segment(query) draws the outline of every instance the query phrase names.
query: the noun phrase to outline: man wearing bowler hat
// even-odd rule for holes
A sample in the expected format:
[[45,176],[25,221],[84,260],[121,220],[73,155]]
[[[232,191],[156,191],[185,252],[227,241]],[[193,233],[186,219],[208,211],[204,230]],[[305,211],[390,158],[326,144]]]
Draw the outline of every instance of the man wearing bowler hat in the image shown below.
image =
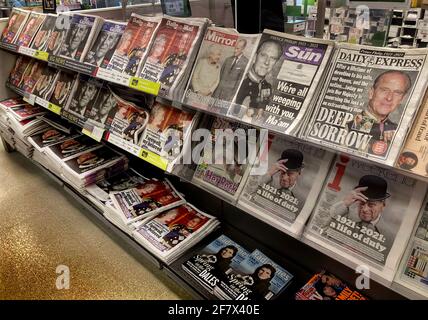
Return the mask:
[[295,149],[285,149],[282,153],[280,158],[275,162],[264,176],[263,175],[259,182],[259,185],[268,184],[278,190],[278,196],[283,192],[292,196],[296,198],[296,197],[293,191],[301,174],[302,168],[304,167],[303,160],[303,154],[299,150]]
[[[332,206],[332,217],[339,215],[343,217],[348,217],[356,222],[356,231],[360,230],[365,227],[381,234],[385,231],[381,226],[381,217],[386,205],[386,199],[390,197],[390,195],[387,191],[387,181],[380,177],[372,175],[366,175],[361,177],[358,185],[339,202]],[[358,218],[352,219],[350,210],[356,205],[358,216]],[[393,240],[387,238],[388,241]]]

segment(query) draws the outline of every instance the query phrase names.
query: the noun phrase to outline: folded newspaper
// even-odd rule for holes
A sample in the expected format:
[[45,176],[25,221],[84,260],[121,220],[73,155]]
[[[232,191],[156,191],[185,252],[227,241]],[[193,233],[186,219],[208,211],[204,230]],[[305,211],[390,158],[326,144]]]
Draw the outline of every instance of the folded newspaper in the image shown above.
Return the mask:
[[412,50],[368,47],[369,46],[352,45],[340,43],[336,50],[323,88],[316,103],[314,111],[307,127],[305,137],[308,141],[357,155],[392,167],[396,159],[425,92],[427,81],[425,75],[428,71],[427,57],[428,49],[416,49]]
[[47,49],[48,44],[51,38],[51,37],[55,31],[54,29],[56,22],[57,16],[52,14],[47,14],[40,28],[37,32],[30,46],[33,50],[34,49],[42,51],[46,51]]
[[6,26],[3,30],[0,40],[0,42],[5,43],[10,43],[10,44],[15,42],[19,34],[24,27],[30,14],[30,11],[28,11],[16,8],[13,8]]
[[421,206],[426,189],[426,184],[406,176],[372,165],[354,160],[343,155],[336,158],[322,190],[310,221],[304,233],[304,240],[318,249],[333,257],[352,268],[364,264],[368,265],[374,280],[386,284],[390,284],[395,273]]
[[39,29],[43,23],[47,15],[39,13],[33,11],[28,18],[25,25],[22,29],[15,41],[14,41],[18,46],[29,47]]

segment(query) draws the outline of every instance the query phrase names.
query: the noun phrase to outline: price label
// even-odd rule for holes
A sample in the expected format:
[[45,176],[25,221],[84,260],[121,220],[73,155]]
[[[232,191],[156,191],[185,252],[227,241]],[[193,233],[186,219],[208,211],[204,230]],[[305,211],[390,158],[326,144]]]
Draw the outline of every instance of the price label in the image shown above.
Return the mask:
[[105,80],[126,86],[129,84],[130,80],[130,76],[125,74],[120,73],[115,71],[103,69],[104,68],[98,68],[98,70],[95,77]]
[[35,57],[33,58],[36,58],[40,60],[47,61],[48,61],[49,55],[49,53],[44,51],[36,50],[33,56]]
[[32,94],[26,93],[24,93],[24,95],[23,100],[32,105],[34,105],[35,104],[36,96]]
[[36,50],[31,48],[25,47],[21,47],[23,46],[19,47],[18,52],[24,55],[26,55],[32,57],[35,55]]
[[160,87],[160,83],[154,82],[148,80],[135,77],[131,77],[128,86],[131,88],[144,92],[154,95],[158,95]]
[[137,156],[139,156],[140,147],[134,144],[129,141],[122,139],[122,138],[110,133],[107,141],[111,143],[128,152]]
[[100,128],[96,126],[88,125],[85,122],[85,125],[83,129],[82,128],[82,133],[90,137],[98,142],[100,142],[102,138],[104,133],[104,129]]
[[168,161],[160,156],[148,150],[141,148],[139,154],[138,153],[139,158],[140,158],[154,165],[163,170],[166,170],[168,165]]
[[49,102],[47,106],[47,110],[48,109],[54,113],[58,115],[62,114],[61,113],[61,107],[52,103]]

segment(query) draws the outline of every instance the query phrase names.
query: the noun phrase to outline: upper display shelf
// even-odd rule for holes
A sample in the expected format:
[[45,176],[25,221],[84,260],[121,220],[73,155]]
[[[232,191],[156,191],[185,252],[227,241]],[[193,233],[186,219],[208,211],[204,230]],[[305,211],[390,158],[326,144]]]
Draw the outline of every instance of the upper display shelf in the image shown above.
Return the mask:
[[427,181],[426,143],[428,138],[424,122],[428,107],[423,99],[428,79],[420,75],[427,72],[428,49],[395,49],[336,43],[332,41],[300,37],[268,30],[260,35],[239,34],[235,30],[208,26],[208,18],[145,17],[133,14],[127,24],[81,14],[43,15],[15,9],[9,21],[4,24],[0,48],[48,62],[50,66],[67,69],[167,99],[175,106],[184,106],[281,134],[333,151],[343,152],[355,158],[363,159],[384,167],[394,167],[416,178]]

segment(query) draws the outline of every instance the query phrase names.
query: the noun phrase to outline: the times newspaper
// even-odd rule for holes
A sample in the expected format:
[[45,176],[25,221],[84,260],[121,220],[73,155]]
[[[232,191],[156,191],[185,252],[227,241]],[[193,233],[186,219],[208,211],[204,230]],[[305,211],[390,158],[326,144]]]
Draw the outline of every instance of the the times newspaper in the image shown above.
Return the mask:
[[[239,206],[260,219],[287,233],[297,237],[301,235],[305,224],[312,211],[329,170],[333,154],[309,145],[286,139],[282,136],[270,134],[266,145],[257,158],[260,161],[255,163],[239,198]],[[267,167],[260,173],[259,166],[262,161],[267,162]]]
[[170,162],[175,161],[181,154],[184,142],[191,132],[192,122],[195,117],[194,113],[177,109],[173,107],[156,102],[150,112],[149,120],[140,141],[139,145],[159,155]]
[[304,286],[296,293],[295,298],[297,300],[368,300],[360,293],[352,289],[345,283],[342,280],[324,270],[319,273],[314,274]]
[[101,127],[106,127],[106,124],[110,125],[113,118],[118,110],[119,106],[118,100],[120,100],[115,93],[114,93],[105,81],[97,96],[95,102],[87,107],[84,113],[85,118],[89,119],[94,122]]
[[93,65],[95,65],[102,68],[106,68],[109,63],[126,27],[126,23],[106,20],[103,24],[101,29],[96,39],[84,59],[84,62]]
[[218,296],[228,300],[271,300],[276,298],[291,282],[293,275],[284,268],[256,249],[240,263],[227,271],[227,276],[225,280],[221,280],[218,285],[214,290]]
[[237,91],[240,83],[243,78],[248,65],[260,39],[260,35],[240,34],[236,30],[216,27],[208,27],[203,40],[189,80],[183,100],[183,102],[192,106],[215,113],[226,114]]
[[144,64],[138,76],[154,82],[160,82],[161,86],[159,94],[164,97],[170,98],[174,96],[174,90],[181,85],[181,82],[188,79],[183,79],[186,72],[186,68],[191,68],[194,59],[198,48],[196,45],[202,34],[206,21],[198,19],[182,19],[169,17],[162,19],[154,37],[149,51]]
[[3,30],[0,41],[4,43],[14,43],[25,24],[30,14],[30,11],[23,10],[15,8],[13,8],[10,16],[6,26]]
[[306,132],[306,137],[308,141],[324,145],[392,166],[404,141],[407,131],[422,100],[426,88],[427,58],[428,49],[414,49],[410,50],[382,48],[344,44],[337,44],[337,46],[326,81],[315,107]]
[[405,253],[402,260],[394,281],[410,289],[410,290],[415,291],[426,298],[428,298],[428,198],[426,198],[423,206],[420,211],[418,219],[413,231],[411,239],[410,239]]
[[182,268],[196,280],[205,288],[212,293],[214,293],[214,288],[218,285],[221,280],[226,278],[226,272],[235,265],[239,265],[250,253],[236,242],[222,234],[217,238],[189,259],[182,264]]
[[404,250],[423,200],[426,189],[426,185],[420,181],[383,168],[351,159],[343,155],[338,155],[325,182],[309,224],[305,230],[304,237],[320,247],[321,251],[326,252],[351,267],[367,263],[371,267],[371,273],[377,275],[389,284],[398,266],[399,260]]
[[415,120],[411,130],[396,161],[395,166],[399,168],[416,174],[422,176],[428,176],[428,93],[426,93]]
[[153,180],[148,180],[140,184],[139,184],[132,188],[120,191],[111,192],[110,197],[121,218],[126,224],[130,224],[138,220],[149,218],[158,213],[185,203],[184,198],[179,194],[168,180],[163,181]]
[[83,62],[87,52],[91,48],[96,36],[99,31],[103,21],[103,19],[99,17],[76,14],[73,14],[72,18],[66,32],[64,40],[59,51],[60,56],[78,61]]
[[103,81],[99,80],[83,74],[79,74],[77,80],[72,84],[74,85],[69,100],[65,106],[65,110],[80,118],[83,118],[85,114],[87,108],[91,108],[94,104],[97,98],[98,94],[103,86]]
[[257,130],[246,125],[235,122],[231,122],[221,118],[214,118],[210,130],[211,135],[209,143],[205,144],[203,154],[194,173],[192,180],[194,184],[217,194],[224,198],[232,201],[236,201],[242,189],[247,178],[253,161],[257,153]]
[[31,13],[24,27],[17,38],[16,39],[15,43],[20,46],[27,47],[30,45],[33,39],[38,31],[40,27],[43,23],[46,17],[46,15],[39,13],[35,12],[31,12]]
[[107,69],[135,76],[140,71],[141,65],[144,61],[150,46],[150,44],[161,19],[156,17],[145,17],[132,13],[124,31],[121,40],[117,46],[113,56],[108,64]]
[[42,25],[35,36],[32,42],[30,47],[34,49],[42,51],[46,51],[47,46],[51,37],[51,35],[54,31],[54,27],[56,22],[57,17],[55,15],[49,14],[45,15],[45,19]]

